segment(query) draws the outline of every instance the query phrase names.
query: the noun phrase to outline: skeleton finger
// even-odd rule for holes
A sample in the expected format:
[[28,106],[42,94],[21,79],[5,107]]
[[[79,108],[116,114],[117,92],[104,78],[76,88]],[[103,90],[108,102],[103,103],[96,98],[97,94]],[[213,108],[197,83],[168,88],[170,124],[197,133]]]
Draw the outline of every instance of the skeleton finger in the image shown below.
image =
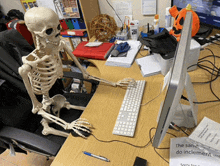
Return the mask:
[[122,80],[121,80],[116,83],[117,86],[126,86],[131,85],[132,86],[136,86],[136,81],[132,78],[126,78]]

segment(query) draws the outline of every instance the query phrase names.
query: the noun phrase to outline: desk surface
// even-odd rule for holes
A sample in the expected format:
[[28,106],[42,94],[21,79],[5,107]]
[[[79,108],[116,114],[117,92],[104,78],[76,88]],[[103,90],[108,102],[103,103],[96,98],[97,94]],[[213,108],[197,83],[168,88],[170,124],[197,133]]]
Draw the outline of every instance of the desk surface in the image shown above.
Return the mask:
[[[149,134],[150,129],[157,126],[156,118],[157,118],[161,101],[165,98],[163,93],[157,98],[145,106],[141,106],[136,129],[134,137],[132,138],[114,135],[112,133],[113,128],[126,91],[127,90],[119,87],[112,87],[101,83],[98,88],[83,114],[82,117],[88,119],[90,123],[94,126],[93,133],[98,139],[107,141],[110,140],[118,140],[130,143],[138,146],[142,146],[148,143],[150,139]],[[138,156],[148,160],[148,166],[166,166],[170,165],[158,156],[151,144],[144,148],[137,148],[124,143],[118,142],[105,143],[97,141],[92,135],[86,139],[79,137],[74,137],[70,135],[53,161],[52,166],[122,166],[132,166],[137,155]],[[89,72],[93,75],[112,81],[117,81],[127,77],[131,77],[137,80],[146,80],[146,85],[142,102],[145,103],[157,96],[160,92],[160,88],[164,78],[162,74],[148,77],[142,77],[139,67],[135,62],[131,68],[113,67],[105,66],[105,61],[92,60],[96,67],[90,67]],[[220,103],[211,103],[199,105],[198,124],[202,119],[205,116],[215,121],[220,123],[219,114],[220,116]],[[215,100],[215,98],[209,88],[209,84],[204,85],[198,84],[194,84],[194,88],[198,101]],[[200,69],[194,71],[189,73],[193,82],[210,81],[210,74]],[[106,162],[95,158],[84,155],[81,151],[87,151],[97,155],[103,156],[109,159],[111,162]],[[173,136],[167,134],[164,139],[160,147],[169,147],[170,143],[170,140]],[[169,161],[169,149],[156,151],[164,158]],[[220,96],[218,92],[219,84],[217,79],[212,85],[215,92]],[[211,48],[214,53],[218,55],[218,46],[211,45],[207,48]],[[200,53],[200,58],[210,54],[211,53],[205,50]],[[186,136],[183,134],[178,132],[170,131],[178,136]],[[152,134],[153,136],[156,130],[152,130]]]

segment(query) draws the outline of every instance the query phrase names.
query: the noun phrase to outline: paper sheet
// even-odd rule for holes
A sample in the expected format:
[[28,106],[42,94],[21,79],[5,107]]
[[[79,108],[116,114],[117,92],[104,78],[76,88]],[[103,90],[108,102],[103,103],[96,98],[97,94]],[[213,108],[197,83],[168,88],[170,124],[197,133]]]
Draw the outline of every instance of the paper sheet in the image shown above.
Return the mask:
[[142,76],[145,77],[155,75],[161,73],[161,68],[158,61],[154,58],[154,55],[149,55],[147,56],[146,56],[142,58],[136,59],[136,62],[139,66],[141,70]]
[[58,14],[59,18],[62,19],[63,19],[63,17],[61,13],[56,11],[55,6],[53,0],[36,0],[38,6],[41,7],[46,7],[51,9]]
[[145,15],[155,15],[156,13],[156,8],[157,4],[155,3],[158,1],[154,0],[142,0],[142,14]]
[[203,118],[203,119],[193,132],[189,137],[189,139],[193,141],[196,145],[198,145],[202,148],[209,150],[213,150],[219,153],[220,155],[220,132],[219,134],[220,128],[220,124],[206,117]]
[[170,165],[168,166],[219,166],[220,160],[220,155],[204,151],[198,148],[192,144],[188,142],[188,138],[186,137],[182,137],[180,138],[173,138],[171,139],[170,152]]
[[[119,2],[114,2],[112,3],[115,10],[118,15],[122,21],[122,22],[124,25],[125,16],[128,16],[130,19],[131,22],[132,18],[132,2],[125,2],[121,1]],[[118,27],[124,26],[121,24],[121,22],[115,14],[114,18]]]

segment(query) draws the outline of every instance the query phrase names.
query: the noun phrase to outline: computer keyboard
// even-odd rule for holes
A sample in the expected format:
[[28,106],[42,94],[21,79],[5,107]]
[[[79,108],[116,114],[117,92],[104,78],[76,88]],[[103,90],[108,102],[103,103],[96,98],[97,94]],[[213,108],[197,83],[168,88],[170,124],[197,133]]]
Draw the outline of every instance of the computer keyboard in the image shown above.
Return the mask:
[[135,86],[131,86],[130,84],[127,88],[126,93],[123,100],[115,125],[114,129],[113,130],[113,134],[118,135],[133,137],[134,135],[135,130],[139,112],[143,94],[145,85],[145,81],[143,80],[140,80],[136,81],[137,85]]

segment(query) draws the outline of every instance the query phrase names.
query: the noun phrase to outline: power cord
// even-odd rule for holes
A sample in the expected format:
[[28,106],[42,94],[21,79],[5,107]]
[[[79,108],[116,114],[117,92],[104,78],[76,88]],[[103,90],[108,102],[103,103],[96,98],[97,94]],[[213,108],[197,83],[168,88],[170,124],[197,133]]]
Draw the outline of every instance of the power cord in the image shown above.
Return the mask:
[[[192,102],[195,104],[202,104],[214,102],[220,102],[220,98],[214,93],[212,86],[212,82],[214,82],[219,76],[220,68],[219,68],[215,65],[216,61],[216,58],[220,58],[220,56],[215,55],[211,49],[207,48],[203,49],[205,50],[209,50],[211,53],[211,55],[209,55],[198,60],[198,63],[189,67],[188,68],[188,69],[193,66],[197,65],[200,68],[210,73],[211,75],[211,80],[206,82],[193,82],[193,84],[197,83],[204,84],[209,83],[210,87],[210,89],[212,93],[217,99],[217,100],[206,101],[200,102]],[[209,61],[205,59],[210,57],[213,57],[214,62]],[[210,67],[206,65],[201,64],[207,62],[208,62],[213,68]],[[181,97],[181,98],[187,101],[189,100],[184,96]],[[219,40],[220,38],[220,34],[218,38]],[[215,76],[215,78],[212,77]]]

